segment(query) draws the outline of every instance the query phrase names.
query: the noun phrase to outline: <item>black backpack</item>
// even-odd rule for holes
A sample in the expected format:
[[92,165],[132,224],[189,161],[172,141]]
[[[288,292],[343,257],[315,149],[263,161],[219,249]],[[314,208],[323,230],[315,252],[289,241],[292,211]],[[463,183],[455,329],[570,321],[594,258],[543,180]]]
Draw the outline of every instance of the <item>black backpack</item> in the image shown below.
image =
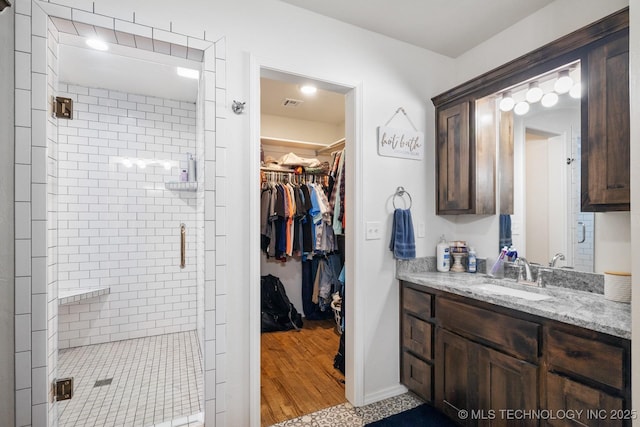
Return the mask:
[[303,326],[302,318],[288,298],[284,286],[278,277],[271,275],[261,276],[261,332],[281,331],[294,329],[298,330]]

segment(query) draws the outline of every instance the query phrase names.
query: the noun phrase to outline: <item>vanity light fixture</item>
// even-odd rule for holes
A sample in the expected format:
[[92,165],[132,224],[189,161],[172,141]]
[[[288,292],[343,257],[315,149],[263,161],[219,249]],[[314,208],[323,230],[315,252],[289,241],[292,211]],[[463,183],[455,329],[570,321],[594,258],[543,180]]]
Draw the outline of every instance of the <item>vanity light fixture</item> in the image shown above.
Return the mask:
[[91,38],[86,40],[86,44],[90,47],[96,50],[102,51],[106,51],[110,48],[109,47],[107,43],[97,38]]
[[580,83],[577,83],[570,89],[569,94],[572,98],[577,99],[581,98],[581,92],[582,92]]
[[536,81],[529,83],[529,88],[526,94],[526,98],[527,102],[531,103],[535,103],[539,101],[540,101],[543,96],[543,91],[539,86],[537,81]]
[[520,101],[522,102],[519,102],[515,105],[514,110],[515,114],[519,115],[523,115],[527,113],[529,111],[530,107],[529,103],[525,101]]
[[541,101],[541,105],[548,108],[552,107],[557,104],[557,103],[559,99],[558,95],[554,92],[549,92],[542,97]]
[[574,83],[572,78],[569,75],[569,70],[563,70],[559,72],[559,76],[558,80],[554,83],[554,90],[559,94],[563,94],[569,92],[572,87]]
[[506,112],[510,111],[514,108],[515,104],[515,102],[511,95],[512,94],[508,91],[502,94],[502,99],[500,100],[499,107],[501,111]]
[[193,79],[199,79],[199,71],[195,69],[186,68],[182,67],[177,67],[176,70],[178,75],[182,77]]
[[310,85],[307,84],[300,87],[300,90],[303,94],[308,95],[312,95],[316,93],[318,91],[317,90],[316,86]]

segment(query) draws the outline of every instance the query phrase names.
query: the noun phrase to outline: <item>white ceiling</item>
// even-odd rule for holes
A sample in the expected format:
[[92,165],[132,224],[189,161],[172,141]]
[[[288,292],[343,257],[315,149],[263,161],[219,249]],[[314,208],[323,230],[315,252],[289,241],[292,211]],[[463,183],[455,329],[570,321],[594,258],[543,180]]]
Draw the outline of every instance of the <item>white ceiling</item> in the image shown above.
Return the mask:
[[[345,121],[345,98],[343,94],[321,89],[312,95],[306,95],[299,92],[300,84],[276,80],[262,77],[261,80],[261,114],[265,114],[288,117],[300,120],[306,120],[327,123],[334,125],[339,125]],[[303,101],[298,107],[285,107],[281,105],[285,98],[291,98],[296,100]]]
[[110,50],[106,52],[99,51],[86,47],[83,37],[60,33],[59,62],[59,80],[64,83],[71,83],[88,87],[115,90],[122,92],[163,98],[188,102],[195,102],[198,90],[198,80],[190,79],[178,76],[176,70],[177,66],[200,69],[201,63],[178,58],[172,56],[129,47],[110,44]]
[[280,0],[287,3],[378,33],[454,58],[467,51],[536,11],[555,1],[552,0],[372,0]]

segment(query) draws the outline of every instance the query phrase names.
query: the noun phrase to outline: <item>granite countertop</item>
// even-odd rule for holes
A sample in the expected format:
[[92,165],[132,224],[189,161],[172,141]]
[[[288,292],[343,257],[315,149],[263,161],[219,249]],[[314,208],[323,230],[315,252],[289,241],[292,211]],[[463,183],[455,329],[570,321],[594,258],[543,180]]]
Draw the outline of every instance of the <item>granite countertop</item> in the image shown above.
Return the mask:
[[[495,279],[485,274],[399,271],[396,278],[406,281],[438,290],[455,294],[573,325],[627,339],[631,339],[631,309],[630,304],[611,301],[604,298],[604,294],[571,289],[564,287],[549,286],[542,288],[520,284],[510,279]],[[533,293],[548,295],[552,298],[536,301],[499,294],[482,289],[480,285],[488,283],[496,284]]]

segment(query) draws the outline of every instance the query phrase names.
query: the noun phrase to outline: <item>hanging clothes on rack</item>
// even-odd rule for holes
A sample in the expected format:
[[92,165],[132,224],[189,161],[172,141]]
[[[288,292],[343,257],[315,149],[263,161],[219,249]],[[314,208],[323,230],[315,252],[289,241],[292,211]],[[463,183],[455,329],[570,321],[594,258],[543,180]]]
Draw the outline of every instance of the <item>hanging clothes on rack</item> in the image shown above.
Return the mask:
[[283,261],[294,255],[300,255],[308,257],[318,253],[322,254],[337,251],[337,244],[332,227],[332,216],[329,202],[324,189],[318,182],[302,182],[316,180],[313,178],[288,176],[280,174],[273,175],[265,172],[261,193],[261,247],[268,257],[273,257]]
[[321,175],[275,171],[263,171],[261,178],[261,247],[266,256],[284,262],[300,255],[302,273],[301,286],[302,306],[305,317],[310,320],[328,319],[334,316],[331,304],[333,294],[342,288],[338,278],[343,266],[343,259],[338,253],[339,247],[336,232],[343,233],[345,164],[344,159],[344,150],[333,153],[332,162],[326,168],[329,174]]

